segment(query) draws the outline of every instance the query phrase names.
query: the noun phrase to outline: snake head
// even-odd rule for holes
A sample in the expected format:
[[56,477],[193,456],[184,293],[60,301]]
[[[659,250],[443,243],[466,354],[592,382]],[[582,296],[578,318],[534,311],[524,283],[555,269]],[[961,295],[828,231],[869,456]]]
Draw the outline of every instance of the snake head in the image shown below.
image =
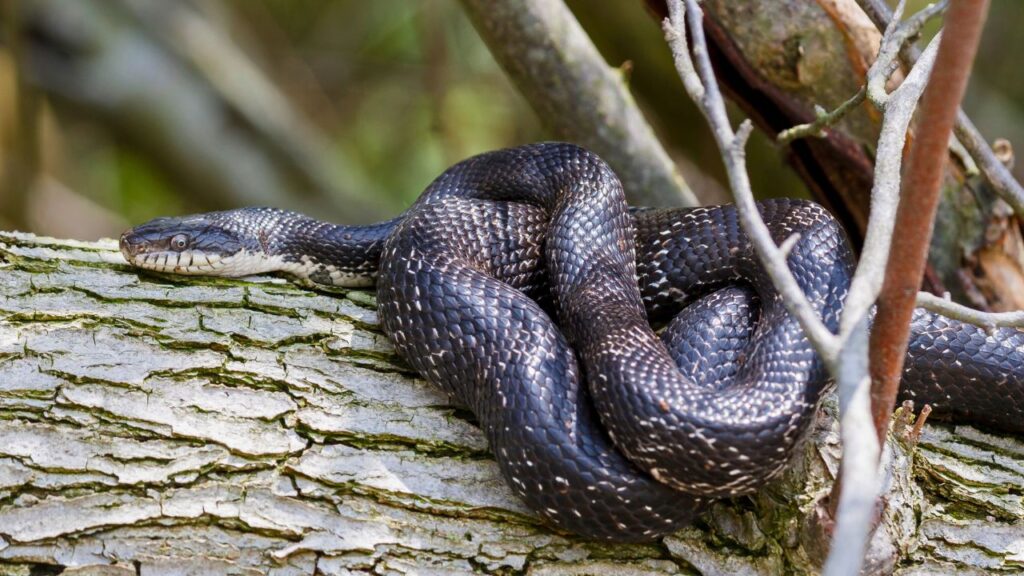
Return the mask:
[[265,258],[265,254],[260,245],[260,232],[240,225],[237,218],[232,217],[232,211],[207,213],[183,217],[165,217],[155,219],[125,231],[120,237],[120,250],[127,261],[134,266],[149,270],[182,274],[234,276],[263,272],[253,262]]

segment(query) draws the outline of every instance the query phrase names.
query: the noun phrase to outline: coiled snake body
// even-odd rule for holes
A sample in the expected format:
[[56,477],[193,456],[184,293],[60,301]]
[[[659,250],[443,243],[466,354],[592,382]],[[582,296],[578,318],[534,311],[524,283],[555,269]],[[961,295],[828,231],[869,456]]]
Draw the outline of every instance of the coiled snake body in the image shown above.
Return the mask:
[[[370,227],[335,226],[279,209],[253,208],[152,221],[124,233],[120,244],[127,259],[140,267],[180,273],[239,275],[283,270],[323,284],[367,285],[376,280],[380,317],[399,353],[425,378],[447,391],[474,411],[509,484],[533,509],[559,527],[592,538],[645,541],[683,527],[711,498],[749,493],[783,468],[808,426],[828,381],[824,367],[760,267],[732,207],[629,211],[617,178],[597,156],[569,144],[544,143],[483,154],[459,163],[440,176],[402,217]],[[902,394],[933,405],[938,414],[1020,432],[1024,397],[1024,333],[1004,328],[992,333],[920,310],[916,311]],[[821,207],[805,201],[775,200],[759,205],[776,241],[800,234],[787,262],[827,325],[834,329],[849,285],[853,261],[841,228]],[[648,323],[668,324],[659,340]]]

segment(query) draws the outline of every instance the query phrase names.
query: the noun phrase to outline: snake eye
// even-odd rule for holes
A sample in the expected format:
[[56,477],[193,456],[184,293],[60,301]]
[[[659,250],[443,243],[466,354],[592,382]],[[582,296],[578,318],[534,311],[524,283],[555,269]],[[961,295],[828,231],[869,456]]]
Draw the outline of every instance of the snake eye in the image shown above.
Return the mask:
[[177,234],[171,238],[170,242],[170,246],[174,249],[178,251],[182,251],[187,247],[189,239],[187,235],[183,234]]

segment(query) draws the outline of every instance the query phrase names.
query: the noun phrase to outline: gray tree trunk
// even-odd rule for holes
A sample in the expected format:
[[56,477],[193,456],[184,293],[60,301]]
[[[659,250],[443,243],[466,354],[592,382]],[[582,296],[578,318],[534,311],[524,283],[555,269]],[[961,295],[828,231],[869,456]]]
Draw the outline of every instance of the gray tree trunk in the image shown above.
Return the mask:
[[[408,371],[379,330],[372,294],[356,291],[331,295],[304,290],[277,279],[238,281],[140,276],[123,264],[112,242],[91,244],[0,233],[0,574],[55,573],[45,566],[68,567],[67,574],[261,573],[290,574],[412,573],[645,574],[766,574],[815,572],[823,541],[814,503],[830,485],[838,449],[832,429],[833,404],[828,402],[806,451],[787,475],[753,496],[719,503],[696,525],[653,545],[599,545],[552,532],[531,515],[503,484],[479,431],[447,398]],[[905,442],[897,442],[885,518],[872,554],[875,570],[905,574],[1013,572],[1024,568],[1024,442],[967,428],[928,426],[909,459]]]

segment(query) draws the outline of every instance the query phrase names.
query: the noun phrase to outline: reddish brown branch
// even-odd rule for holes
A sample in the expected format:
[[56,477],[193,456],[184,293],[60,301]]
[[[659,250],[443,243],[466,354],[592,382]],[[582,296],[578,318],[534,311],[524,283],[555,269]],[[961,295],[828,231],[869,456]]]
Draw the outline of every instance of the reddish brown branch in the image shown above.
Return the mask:
[[909,154],[895,226],[900,239],[892,244],[871,340],[872,409],[879,440],[884,441],[890,417],[893,411],[909,335],[909,324],[924,270],[948,152],[948,143],[976,53],[989,0],[953,0],[945,19],[945,29],[933,71],[923,97],[920,126]]

